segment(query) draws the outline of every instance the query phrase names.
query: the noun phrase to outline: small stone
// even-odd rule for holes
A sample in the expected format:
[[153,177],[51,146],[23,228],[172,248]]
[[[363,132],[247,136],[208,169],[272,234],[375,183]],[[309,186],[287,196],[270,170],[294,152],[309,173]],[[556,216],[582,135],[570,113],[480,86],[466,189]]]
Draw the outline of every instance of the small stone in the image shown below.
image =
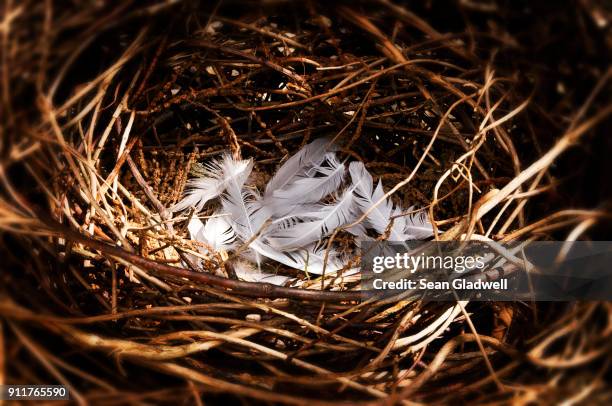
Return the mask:
[[245,319],[248,321],[253,322],[260,322],[261,320],[261,316],[258,314],[248,314]]

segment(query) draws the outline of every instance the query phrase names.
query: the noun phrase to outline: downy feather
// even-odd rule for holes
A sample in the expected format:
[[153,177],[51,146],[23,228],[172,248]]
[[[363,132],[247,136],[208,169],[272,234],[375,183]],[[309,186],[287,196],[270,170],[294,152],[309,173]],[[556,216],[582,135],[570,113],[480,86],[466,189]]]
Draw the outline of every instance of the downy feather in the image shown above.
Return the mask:
[[229,185],[234,182],[243,184],[250,174],[253,166],[253,160],[234,160],[229,154],[225,154],[222,158],[213,160],[203,166],[203,171],[202,175],[188,180],[186,186],[186,194],[182,200],[172,207],[173,212],[181,211],[191,207],[195,208],[196,212],[200,212],[208,201],[220,196]]
[[236,235],[231,225],[226,216],[221,216],[215,213],[215,216],[208,219],[203,223],[197,218],[192,218],[189,223],[188,227],[192,240],[200,241],[208,245],[212,250],[216,251],[223,250],[227,251],[235,247]]

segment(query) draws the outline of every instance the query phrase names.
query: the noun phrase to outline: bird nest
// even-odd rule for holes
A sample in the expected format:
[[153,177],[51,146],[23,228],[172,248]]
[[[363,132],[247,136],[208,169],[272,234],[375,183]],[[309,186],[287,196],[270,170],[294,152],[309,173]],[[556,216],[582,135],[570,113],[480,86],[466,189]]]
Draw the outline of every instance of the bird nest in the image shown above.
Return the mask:
[[[206,219],[214,210],[172,212],[196,166],[226,153],[255,162],[250,184],[261,191],[281,164],[312,140],[333,138],[342,160],[361,161],[397,206],[417,206],[432,224],[435,240],[464,240],[476,236],[497,241],[607,238],[609,163],[599,159],[611,144],[599,128],[610,116],[608,57],[610,53],[605,10],[587,0],[572,8],[506,9],[503,3],[464,2],[408,8],[383,0],[349,5],[281,2],[221,2],[218,6],[183,3],[93,4],[79,9],[46,1],[5,5],[2,27],[2,112],[1,213],[3,273],[0,291],[1,382],[13,384],[65,384],[76,402],[166,403],[234,400],[296,404],[374,401],[405,403],[475,401],[555,402],[565,398],[603,402],[611,396],[604,379],[609,372],[612,309],[608,303],[430,302],[415,300],[361,300],[359,281],[338,274],[322,276],[301,272],[272,261],[263,264],[267,271],[299,280],[299,287],[242,281],[232,272],[234,252],[202,252],[186,228],[194,214]],[[360,262],[350,234],[340,231],[333,242],[356,263]]]

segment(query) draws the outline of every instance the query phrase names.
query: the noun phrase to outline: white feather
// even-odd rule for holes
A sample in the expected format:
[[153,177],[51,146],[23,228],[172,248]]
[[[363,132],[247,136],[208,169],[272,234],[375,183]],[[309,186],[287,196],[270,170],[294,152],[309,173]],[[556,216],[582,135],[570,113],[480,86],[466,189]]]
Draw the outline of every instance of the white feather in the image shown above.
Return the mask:
[[270,205],[276,216],[283,216],[292,213],[306,203],[318,202],[325,197],[336,191],[344,179],[345,171],[345,165],[338,160],[334,153],[327,153],[323,164],[311,167],[304,174],[297,176],[288,184],[284,188],[274,191],[270,200],[266,203]]
[[234,160],[229,154],[225,154],[221,159],[215,159],[204,165],[204,171],[203,176],[196,177],[189,180],[186,185],[187,191],[183,199],[172,208],[173,212],[181,211],[192,207],[196,209],[196,212],[200,212],[208,201],[214,199],[222,194],[229,184],[236,182],[241,184],[245,182],[251,172],[253,165],[252,160]]
[[401,207],[397,207],[393,215],[400,217],[395,217],[392,228],[396,228],[403,233],[403,241],[408,240],[417,240],[429,238],[433,235],[433,228],[425,212],[424,211],[411,215],[403,215],[404,212],[408,213],[414,211],[414,207],[412,206],[405,211],[402,210]]
[[[230,215],[230,222],[239,239],[243,242],[251,240],[262,228],[265,222],[269,217],[269,211],[262,205],[262,201],[256,190],[252,188],[244,187],[244,182],[239,182],[238,178],[228,184],[226,191],[222,197],[222,204],[224,211]],[[255,259],[259,269],[261,264],[261,259],[259,254],[256,250]],[[252,242],[249,247],[253,248],[254,244]]]
[[263,282],[281,286],[294,279],[286,276],[278,275],[262,272],[257,269],[250,263],[246,261],[238,260],[233,263],[235,273],[238,278],[245,281],[254,282]]
[[355,201],[353,191],[355,187],[353,186],[343,193],[334,203],[328,204],[321,204],[316,209],[309,212],[302,212],[283,221],[266,236],[271,246],[280,249],[289,249],[302,247],[310,243],[317,241],[330,234],[337,228],[347,224],[355,218]]
[[[289,251],[275,249],[259,240],[256,240],[249,246],[256,252],[261,255],[290,267],[296,269],[310,273],[322,275],[325,261],[325,244],[310,244],[297,250]],[[326,274],[331,274],[343,268],[344,264],[335,250],[330,249],[325,268]]]
[[363,164],[357,161],[350,164],[349,169],[353,184],[358,185],[355,191],[356,199],[356,203],[363,214],[369,211],[367,218],[367,226],[373,229],[380,234],[384,234],[392,218],[394,218],[393,223],[389,231],[389,240],[394,241],[401,241],[426,238],[432,235],[433,229],[424,213],[412,216],[403,216],[399,217],[403,211],[401,207],[394,207],[393,203],[388,199],[383,200],[379,205],[374,206],[385,194],[380,180],[374,190],[372,177]]
[[188,226],[188,230],[190,235],[190,239],[193,240],[198,240],[199,242],[199,235],[204,225],[200,219],[194,217],[189,221]]
[[272,199],[275,191],[283,189],[298,177],[305,175],[310,168],[318,166],[325,160],[327,151],[332,151],[337,148],[332,144],[328,138],[319,138],[309,144],[305,145],[302,149],[292,156],[279,168],[277,172],[267,184],[264,195],[264,199],[268,202]]
[[[241,256],[258,264],[257,270],[252,266],[241,266],[236,270],[242,280],[267,282],[280,285],[289,282],[290,278],[261,272],[261,262],[264,257],[290,267],[314,274],[322,274],[324,267],[329,275],[343,268],[344,264],[335,250],[331,249],[325,266],[325,249],[321,241],[336,229],[354,221],[359,212],[367,212],[379,200],[385,197],[381,182],[374,186],[372,177],[361,162],[354,162],[348,167],[353,184],[331,203],[321,204],[321,200],[337,191],[343,181],[346,168],[336,157],[328,139],[323,138],[314,141],[287,160],[268,184],[262,198],[255,188],[244,186],[253,166],[252,160],[238,161],[227,155],[206,164],[204,176],[189,180],[187,196],[172,209],[176,211],[192,207],[200,211],[207,202],[220,196],[224,215],[216,215],[203,223],[197,218],[191,220],[188,226],[191,238],[205,243],[215,250],[232,250],[238,241],[250,242],[247,250],[242,251]],[[365,228],[370,228],[381,234],[385,233],[393,218],[389,239],[399,241],[429,237],[432,233],[432,228],[425,215],[401,216],[403,210],[388,199],[384,200],[369,212],[366,221],[348,230],[357,236],[357,243],[362,239],[368,239]],[[267,229],[261,230],[270,218],[274,219]]]
[[222,197],[222,205],[225,213],[229,214],[232,226],[238,237],[244,241],[248,240],[254,236],[260,229],[269,216],[262,203],[256,190],[241,186],[243,185],[236,182],[229,185],[225,193]]
[[210,247],[213,251],[223,250],[228,251],[235,247],[236,235],[231,225],[225,216],[216,216],[210,218],[204,223],[197,218],[192,218],[187,226],[192,240],[198,241],[203,243]]
[[235,232],[227,218],[223,216],[209,218],[202,229],[202,237],[210,244],[213,249],[218,250],[222,249],[227,251],[235,246],[236,236]]
[[346,228],[346,231],[352,234],[356,237],[363,237],[367,234],[365,226],[361,224],[356,224],[356,225]]

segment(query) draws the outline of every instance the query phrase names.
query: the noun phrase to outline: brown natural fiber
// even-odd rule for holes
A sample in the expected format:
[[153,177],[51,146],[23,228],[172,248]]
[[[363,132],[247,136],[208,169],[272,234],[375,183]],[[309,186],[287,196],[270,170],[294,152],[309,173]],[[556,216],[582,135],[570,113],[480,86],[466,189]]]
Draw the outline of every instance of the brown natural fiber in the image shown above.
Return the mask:
[[[261,189],[280,163],[316,137],[329,136],[340,146],[340,156],[362,160],[393,200],[427,213],[439,240],[547,240],[610,239],[610,141],[606,130],[611,114],[610,13],[591,0],[554,6],[538,4],[521,7],[495,1],[413,5],[385,0],[356,2],[149,2],[93,3],[81,6],[50,1],[4,2],[0,27],[1,72],[0,217],[2,268],[0,290],[0,384],[64,384],[77,404],[206,403],[238,400],[247,403],[328,404],[513,403],[608,403],[612,395],[607,380],[611,362],[612,306],[608,303],[436,303],[394,298],[362,300],[358,281],[339,274],[318,278],[269,262],[266,271],[301,278],[300,289],[239,281],[231,269],[236,258],[201,254],[198,243],[189,240],[186,225],[193,213],[175,214],[168,209],[179,200],[194,164],[226,151],[255,160],[254,184]],[[358,262],[349,233],[338,229],[331,238]]]

